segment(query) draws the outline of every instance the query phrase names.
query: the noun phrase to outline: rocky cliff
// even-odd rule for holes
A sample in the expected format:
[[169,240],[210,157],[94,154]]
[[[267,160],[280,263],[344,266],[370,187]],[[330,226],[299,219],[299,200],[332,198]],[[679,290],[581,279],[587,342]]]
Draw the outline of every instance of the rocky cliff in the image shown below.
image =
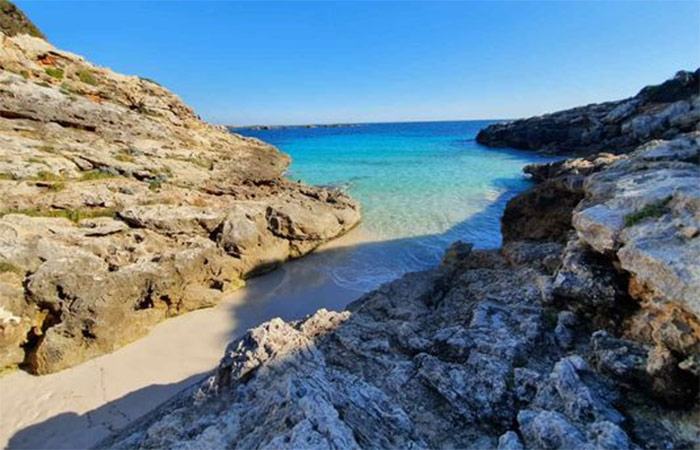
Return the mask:
[[[342,312],[319,311],[305,320],[289,323],[275,318],[231,343],[213,377],[188,390],[99,446],[110,448],[356,448],[590,449],[695,448],[700,444],[698,393],[700,369],[700,263],[700,132],[690,132],[669,140],[649,141],[628,154],[604,154],[527,167],[538,185],[509,204],[504,217],[504,247],[496,251],[473,251],[470,244],[456,243],[445,255],[442,266],[431,271],[409,274],[359,299]],[[547,184],[561,189],[544,192],[539,188]],[[561,202],[555,192],[567,193]]]
[[222,128],[205,123],[175,95],[151,80],[117,74],[26,34],[0,34],[0,313],[0,368],[20,364],[31,372],[41,374],[63,369],[117,348],[147,333],[151,326],[168,317],[216,304],[227,291],[241,286],[245,278],[312,251],[315,247],[355,226],[360,218],[358,205],[342,193],[291,182],[283,177],[291,158],[263,142],[233,134]]
[[589,105],[536,117],[492,125],[480,131],[476,142],[495,147],[509,147],[557,154],[609,152],[626,152],[651,139],[672,139],[682,133],[698,130],[700,118],[700,68],[694,72],[682,71],[677,73],[675,77],[659,85],[645,87],[636,96],[623,100]]
[[34,37],[45,39],[45,37],[41,31],[29,20],[21,10],[8,0],[0,0],[0,32],[1,32],[8,36],[14,36],[20,34],[28,34]]

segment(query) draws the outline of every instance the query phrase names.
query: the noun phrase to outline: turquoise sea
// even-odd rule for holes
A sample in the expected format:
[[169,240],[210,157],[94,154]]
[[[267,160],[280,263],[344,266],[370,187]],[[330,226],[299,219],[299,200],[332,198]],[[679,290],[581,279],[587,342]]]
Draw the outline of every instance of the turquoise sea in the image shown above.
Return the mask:
[[324,271],[342,288],[364,292],[409,271],[421,270],[438,264],[444,251],[451,242],[460,240],[474,243],[477,248],[494,248],[500,245],[500,217],[508,199],[530,185],[522,173],[523,165],[551,160],[530,152],[487,148],[475,143],[476,133],[493,121],[457,121],[452,122],[424,122],[361,124],[338,127],[289,127],[264,130],[234,129],[237,133],[262,139],[292,156],[293,160],[287,176],[310,184],[335,187],[343,190],[361,203],[363,210],[363,222],[357,232],[363,242],[343,249],[324,252],[314,257],[316,270]]

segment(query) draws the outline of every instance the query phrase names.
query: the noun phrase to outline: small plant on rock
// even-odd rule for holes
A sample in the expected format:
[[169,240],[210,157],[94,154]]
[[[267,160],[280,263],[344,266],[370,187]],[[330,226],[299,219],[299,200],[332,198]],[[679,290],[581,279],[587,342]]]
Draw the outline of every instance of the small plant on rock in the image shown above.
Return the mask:
[[35,177],[37,181],[49,182],[53,182],[62,181],[63,177],[62,176],[49,171],[39,171]]
[[47,74],[52,77],[58,79],[63,79],[64,77],[64,71],[59,68],[49,67],[45,69],[46,74]]
[[107,171],[99,170],[92,170],[83,173],[79,181],[91,181],[103,179],[116,177],[117,175]]
[[120,153],[116,155],[115,154],[115,159],[121,162],[123,162],[134,163],[135,161],[134,157],[126,153]]
[[49,190],[55,192],[59,192],[65,189],[66,186],[65,183],[61,182],[56,182],[58,183],[53,183],[50,185],[48,187]]
[[94,76],[90,70],[84,69],[85,70],[80,70],[77,75],[81,82],[94,86],[97,86],[99,83],[97,79]]
[[648,218],[657,218],[668,212],[667,206],[673,196],[668,196],[668,197],[646,205],[642,208],[632,213],[628,214],[625,218],[625,226],[628,227],[632,226]]
[[93,209],[84,209],[80,210],[70,209],[22,209],[8,210],[0,212],[0,217],[9,214],[21,214],[33,217],[42,217],[65,218],[75,223],[85,219],[101,217],[115,217],[116,211],[111,208],[95,208]]
[[24,271],[20,268],[8,262],[4,261],[0,261],[0,273],[15,273],[20,275],[24,275]]

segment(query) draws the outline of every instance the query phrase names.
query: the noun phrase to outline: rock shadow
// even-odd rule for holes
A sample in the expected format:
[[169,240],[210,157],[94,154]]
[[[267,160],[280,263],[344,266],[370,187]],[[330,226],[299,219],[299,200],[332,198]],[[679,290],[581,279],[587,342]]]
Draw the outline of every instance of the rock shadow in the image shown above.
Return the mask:
[[151,405],[153,410],[179,392],[199,382],[211,373],[207,372],[194,375],[174,383],[164,384],[155,384],[132,392],[118,399],[112,401],[84,414],[68,413],[62,413],[44,421],[27,427],[13,435],[8,443],[7,449],[75,449],[90,448],[143,415],[137,412],[142,410],[144,402]]

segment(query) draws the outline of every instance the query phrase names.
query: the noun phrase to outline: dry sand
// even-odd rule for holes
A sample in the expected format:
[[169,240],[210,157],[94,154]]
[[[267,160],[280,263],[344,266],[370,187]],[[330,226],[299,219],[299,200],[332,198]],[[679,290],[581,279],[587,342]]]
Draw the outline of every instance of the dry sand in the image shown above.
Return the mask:
[[227,343],[247,329],[273,317],[292,319],[300,318],[320,308],[340,309],[362,293],[338,287],[317,265],[327,264],[329,252],[338,258],[350,257],[352,246],[369,239],[359,229],[354,231],[300,260],[290,262],[270,274],[251,280],[246,287],[232,294],[221,304],[214,308],[192,312],[157,325],[149,335],[111,354],[102,356],[58,373],[38,377],[19,371],[0,377],[0,444],[5,448],[85,448],[93,445],[111,433],[151,410],[177,392],[208,375],[222,356]]

